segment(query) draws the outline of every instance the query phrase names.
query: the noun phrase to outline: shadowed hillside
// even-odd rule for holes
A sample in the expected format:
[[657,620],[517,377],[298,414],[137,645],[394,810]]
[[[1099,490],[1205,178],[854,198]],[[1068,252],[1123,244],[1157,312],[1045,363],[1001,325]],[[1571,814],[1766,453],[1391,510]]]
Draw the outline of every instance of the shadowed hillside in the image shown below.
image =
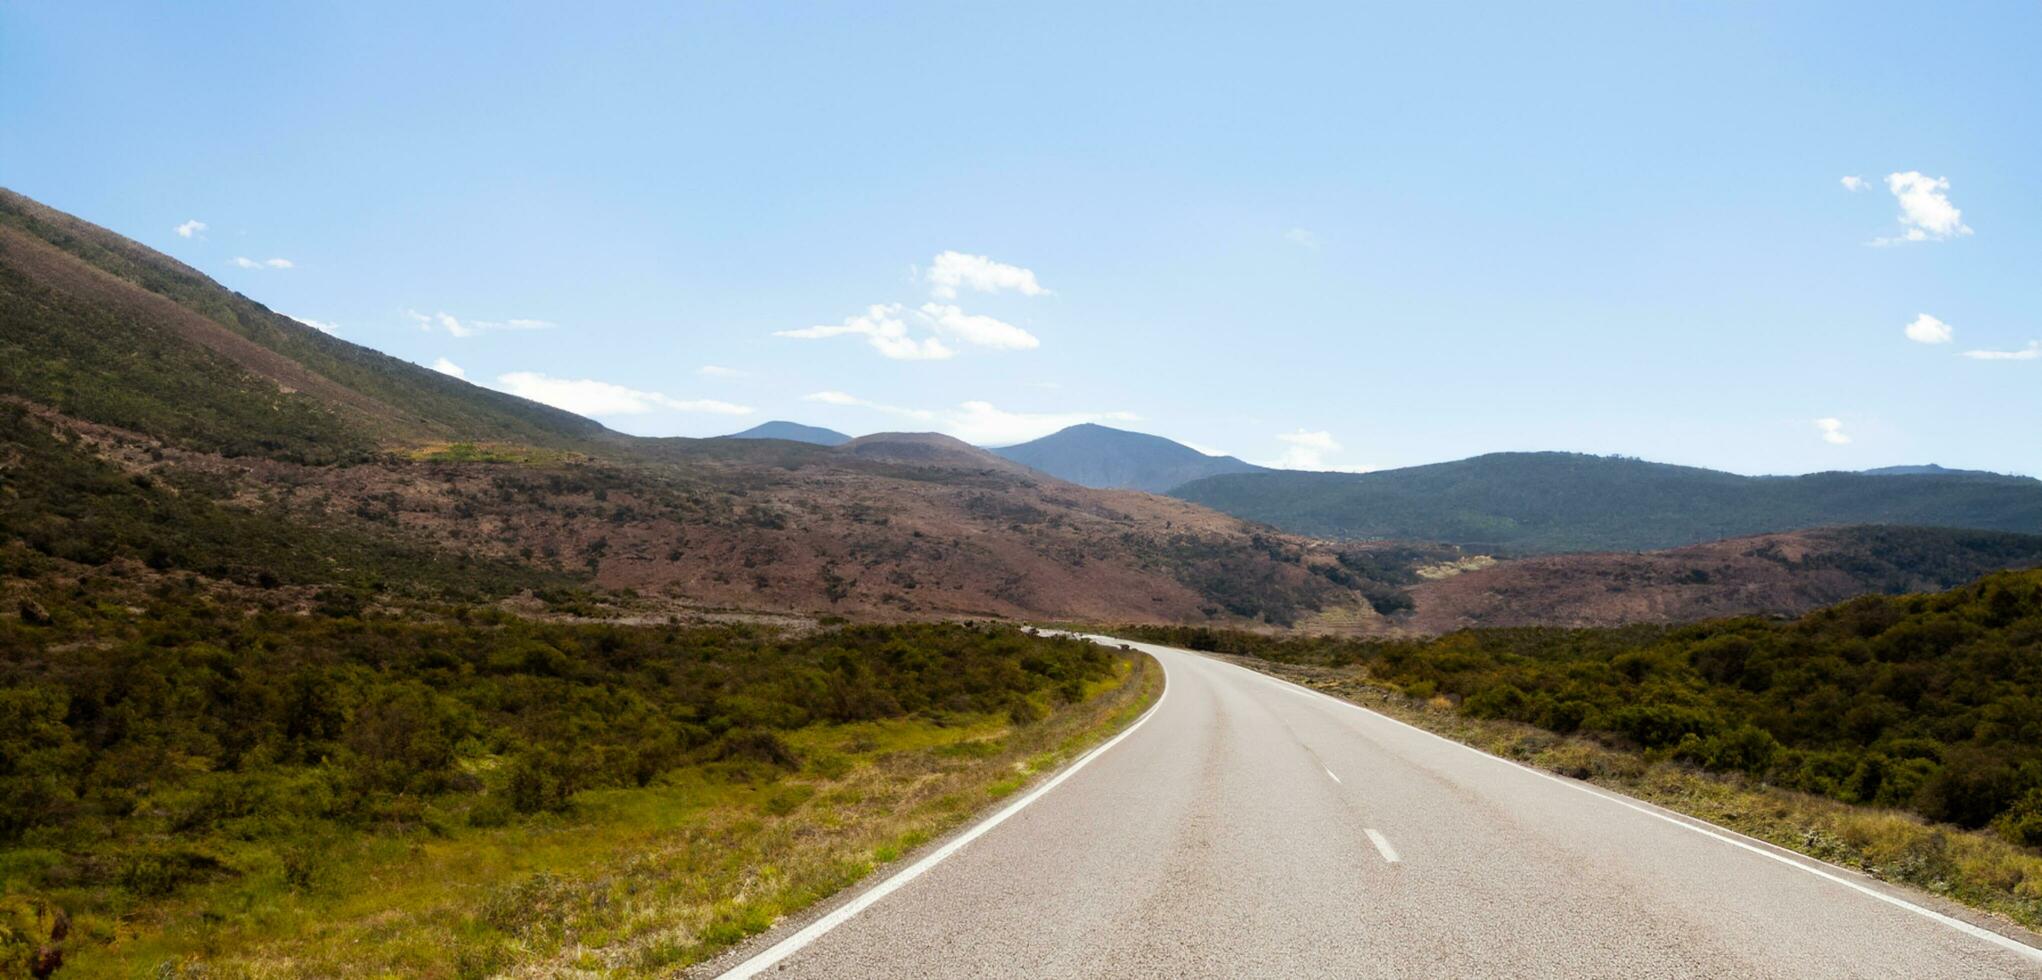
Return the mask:
[[1296,533],[1339,538],[1433,540],[1504,554],[1649,550],[1753,534],[1841,524],[1912,524],[2024,532],[2042,531],[2042,482],[2018,477],[1922,474],[1887,476],[1832,472],[1796,477],[1756,477],[1621,458],[1562,453],[1499,453],[1453,462],[1362,474],[1279,472],[1211,477],[1177,488],[1172,495]]

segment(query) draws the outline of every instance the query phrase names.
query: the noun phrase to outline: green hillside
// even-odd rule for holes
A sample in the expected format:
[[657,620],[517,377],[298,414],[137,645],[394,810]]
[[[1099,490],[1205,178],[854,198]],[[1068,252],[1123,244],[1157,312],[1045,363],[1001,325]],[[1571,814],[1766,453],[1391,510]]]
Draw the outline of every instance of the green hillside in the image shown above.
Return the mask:
[[1622,458],[1563,453],[1498,453],[1447,463],[1362,474],[1275,472],[1210,477],[1178,488],[1171,495],[1298,533],[1341,538],[1438,540],[1478,550],[1517,554],[1609,550],[1650,550],[1773,531],[1840,524],[1910,524],[2024,532],[2042,531],[2042,482],[2023,478],[1920,474],[1903,477],[1825,472],[1797,477],[1756,477]]
[[0,391],[46,404],[75,417],[157,435],[194,449],[313,462],[346,461],[390,444],[458,440],[561,446],[605,435],[601,425],[575,415],[464,382],[323,333],[255,303],[167,256],[12,192],[0,189]]

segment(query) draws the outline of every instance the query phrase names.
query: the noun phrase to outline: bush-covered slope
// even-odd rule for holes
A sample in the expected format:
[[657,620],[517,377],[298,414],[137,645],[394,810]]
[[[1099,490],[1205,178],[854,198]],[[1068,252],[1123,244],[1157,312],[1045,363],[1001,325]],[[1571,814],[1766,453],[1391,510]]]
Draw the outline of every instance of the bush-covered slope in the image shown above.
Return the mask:
[[479,387],[322,333],[233,292],[168,256],[0,188],[0,392],[50,405],[78,417],[164,437],[194,448],[320,462],[357,458],[380,445],[438,440],[504,441],[559,446],[604,436],[606,429],[579,416]]
[[953,624],[855,627],[790,636],[756,629],[537,623],[490,608],[428,605],[326,613],[247,605],[171,580],[144,591],[135,583],[98,575],[76,587],[0,585],[9,609],[0,615],[0,976],[27,976],[26,963],[54,952],[79,976],[198,971],[231,975],[433,975],[560,974],[598,950],[611,975],[666,975],[861,877],[873,866],[1019,786],[1036,764],[1099,730],[1092,704],[1127,704],[1143,673],[1098,645]]
[[1332,537],[1437,540],[1500,553],[1650,550],[1731,537],[1826,525],[1863,524],[1935,525],[2031,533],[2042,532],[2042,482],[2024,478],[1947,475],[1884,476],[1846,473],[1820,473],[1797,477],[1755,477],[1621,458],[1562,453],[1498,453],[1460,461],[1364,474],[1274,472],[1210,477],[1178,488],[1171,495],[1297,533]]
[[1945,593],[1855,599],[1786,623],[1746,618],[1675,627],[1469,630],[1422,642],[1287,639],[1193,628],[1156,627],[1138,634],[1205,649],[1297,662],[1362,667],[1373,677],[1421,698],[1448,697],[1467,715],[1523,721],[1560,733],[1591,732],[1611,742],[1714,770],[1745,773],[1781,785],[1852,802],[1910,809],[1931,819],[1971,827],[1993,826],[2015,843],[2042,848],[2042,570],[1998,573]]

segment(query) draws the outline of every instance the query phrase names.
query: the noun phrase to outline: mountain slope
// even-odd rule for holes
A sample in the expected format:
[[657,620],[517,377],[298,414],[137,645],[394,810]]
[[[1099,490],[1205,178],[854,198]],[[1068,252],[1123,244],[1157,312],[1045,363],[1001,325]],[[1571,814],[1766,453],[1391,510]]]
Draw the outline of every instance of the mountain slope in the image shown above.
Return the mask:
[[80,419],[157,434],[191,448],[321,462],[359,456],[383,447],[460,440],[569,446],[608,436],[603,426],[579,416],[464,382],[322,333],[236,294],[170,257],[0,188],[0,392],[48,405]]
[[1265,468],[1228,456],[1211,456],[1162,437],[1086,423],[1072,426],[1038,440],[990,450],[995,454],[1067,481],[1090,487],[1132,489],[1160,493],[1200,478],[1225,474],[1266,472]]
[[2027,532],[2042,531],[2042,481],[1919,474],[1902,478],[1846,473],[1821,473],[1798,477],[1755,477],[1621,458],[1562,453],[1500,453],[1447,463],[1362,474],[1276,472],[1212,477],[1179,487],[1171,495],[1296,533],[1333,537],[1438,540],[1493,552],[1522,554],[1668,548],[1731,537],[1826,525],[1888,523]]
[[851,441],[851,436],[826,428],[805,425],[785,420],[772,420],[737,433],[733,433],[720,437],[727,439],[775,439],[807,443],[824,446],[836,446]]

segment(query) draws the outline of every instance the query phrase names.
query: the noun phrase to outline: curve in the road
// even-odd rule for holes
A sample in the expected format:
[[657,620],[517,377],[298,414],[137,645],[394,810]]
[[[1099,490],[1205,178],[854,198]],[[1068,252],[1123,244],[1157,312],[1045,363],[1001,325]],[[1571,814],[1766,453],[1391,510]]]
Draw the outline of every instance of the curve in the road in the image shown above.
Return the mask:
[[725,974],[834,977],[1082,976],[2018,976],[2042,976],[2042,949],[1916,902],[1888,886],[1699,821],[1494,756],[1324,694],[1186,651],[1135,643],[1165,667],[1166,693],[1139,721],[1028,794],[820,918],[787,934]]

